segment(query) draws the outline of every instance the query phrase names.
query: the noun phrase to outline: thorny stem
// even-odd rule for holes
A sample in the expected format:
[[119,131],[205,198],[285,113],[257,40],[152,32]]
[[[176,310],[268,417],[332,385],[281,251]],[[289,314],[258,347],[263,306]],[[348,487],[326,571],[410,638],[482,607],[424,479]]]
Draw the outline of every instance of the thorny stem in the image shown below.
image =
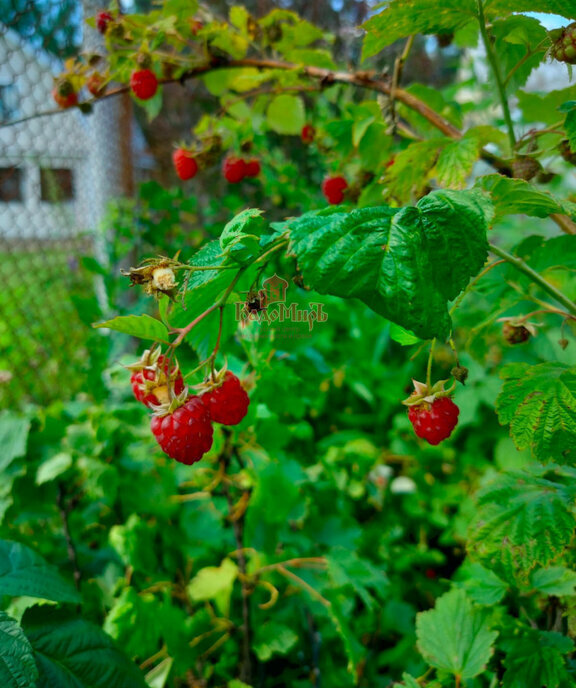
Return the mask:
[[563,305],[570,314],[576,315],[576,304],[534,270],[521,259],[509,253],[497,246],[490,244],[490,250],[524,274],[533,282],[539,286],[556,300]]
[[484,13],[483,0],[477,0],[478,14],[480,29],[488,60],[491,66],[496,83],[506,124],[508,129],[508,133],[511,150],[515,150],[516,140],[514,129],[507,97],[503,80],[501,75],[497,57],[488,32]]
[[524,56],[519,60],[509,72],[506,77],[503,81],[503,86],[507,86],[507,85],[512,77],[521,66],[532,57],[540,50],[544,48],[551,40],[547,37],[539,43],[534,49],[528,49]]

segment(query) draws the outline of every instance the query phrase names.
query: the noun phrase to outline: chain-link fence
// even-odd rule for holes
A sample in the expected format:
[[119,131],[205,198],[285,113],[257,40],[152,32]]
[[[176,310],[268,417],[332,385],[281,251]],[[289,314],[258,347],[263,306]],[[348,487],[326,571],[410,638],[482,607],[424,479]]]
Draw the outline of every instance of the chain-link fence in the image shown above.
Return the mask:
[[130,122],[121,99],[99,104],[92,115],[84,117],[78,109],[58,112],[52,96],[54,78],[62,69],[62,60],[83,48],[95,48],[99,39],[97,32],[82,28],[83,15],[99,9],[73,0],[0,0],[0,406],[15,405],[28,401],[43,403],[54,398],[65,398],[77,392],[83,376],[76,374],[87,365],[90,330],[77,307],[94,293],[93,279],[82,267],[81,256],[100,250],[95,230],[102,222],[108,201],[132,186],[130,165],[118,159],[131,153],[125,142],[120,147],[117,141]]

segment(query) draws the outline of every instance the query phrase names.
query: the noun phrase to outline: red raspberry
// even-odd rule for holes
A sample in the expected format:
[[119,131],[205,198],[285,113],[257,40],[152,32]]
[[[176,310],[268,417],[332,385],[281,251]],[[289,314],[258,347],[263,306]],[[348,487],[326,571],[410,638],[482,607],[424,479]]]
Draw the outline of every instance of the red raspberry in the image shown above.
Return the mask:
[[301,138],[302,142],[306,144],[310,144],[314,141],[316,132],[314,127],[309,124],[305,124],[301,131]]
[[151,430],[162,450],[170,457],[186,465],[190,465],[200,460],[205,453],[210,450],[213,440],[213,429],[208,411],[198,396],[193,395],[188,398],[184,404],[172,412],[162,416],[154,415],[151,420]]
[[72,107],[78,104],[78,97],[77,93],[73,91],[65,95],[61,94],[56,87],[52,92],[53,99],[57,103],[60,108],[65,109]]
[[109,23],[113,21],[113,17],[111,13],[106,11],[102,11],[104,12],[99,12],[96,16],[96,25],[97,29],[101,34],[105,34],[108,27]]
[[344,192],[348,186],[346,179],[340,175],[335,177],[329,177],[324,180],[322,184],[322,191],[327,201],[331,204],[341,204],[344,198]]
[[136,399],[147,406],[157,405],[170,401],[170,395],[168,389],[168,379],[170,379],[173,386],[172,391],[174,396],[181,394],[184,388],[184,381],[181,373],[173,363],[168,371],[166,370],[168,363],[163,355],[160,355],[156,363],[148,366],[144,363],[142,368],[133,372],[130,379],[133,392]]
[[154,72],[149,69],[141,69],[133,72],[130,78],[130,88],[136,97],[141,100],[147,100],[152,98],[156,94],[158,87],[158,81]]
[[224,161],[223,166],[223,174],[227,181],[231,183],[238,183],[242,181],[246,175],[246,164],[243,159],[232,156],[228,156]]
[[198,172],[198,163],[191,153],[181,148],[178,149],[173,152],[173,163],[178,177],[182,180],[188,180],[193,178]]
[[250,401],[248,396],[237,376],[230,371],[226,371],[223,382],[219,385],[201,395],[201,399],[208,410],[213,421],[226,425],[235,425],[241,422],[247,413]]
[[416,435],[421,438],[426,440],[430,445],[436,445],[449,437],[456,426],[458,421],[459,409],[450,397],[441,397],[434,400],[431,404],[426,402],[414,406],[410,406],[408,410],[408,416],[414,428]]
[[97,72],[90,75],[86,83],[86,86],[89,92],[95,97],[101,97],[105,93],[106,87],[104,84],[104,78]]
[[260,174],[261,170],[261,165],[258,159],[252,159],[246,162],[245,173],[245,177],[249,177],[251,178],[256,177]]

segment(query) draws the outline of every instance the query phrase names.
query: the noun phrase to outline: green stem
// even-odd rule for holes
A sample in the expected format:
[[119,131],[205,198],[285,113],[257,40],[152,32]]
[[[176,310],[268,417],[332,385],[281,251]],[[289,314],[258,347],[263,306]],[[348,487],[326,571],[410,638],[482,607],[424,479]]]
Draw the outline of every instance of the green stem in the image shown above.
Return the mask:
[[483,0],[477,0],[478,14],[480,29],[488,60],[491,66],[495,79],[503,111],[505,121],[508,129],[508,134],[512,152],[516,144],[515,134],[509,106],[504,84],[500,70],[496,54],[493,47],[490,36],[487,29],[483,5]]
[[518,270],[524,274],[533,282],[539,286],[557,301],[563,305],[569,313],[576,316],[576,304],[567,297],[555,287],[547,281],[538,273],[534,270],[521,259],[490,243],[490,248],[491,252],[505,260]]

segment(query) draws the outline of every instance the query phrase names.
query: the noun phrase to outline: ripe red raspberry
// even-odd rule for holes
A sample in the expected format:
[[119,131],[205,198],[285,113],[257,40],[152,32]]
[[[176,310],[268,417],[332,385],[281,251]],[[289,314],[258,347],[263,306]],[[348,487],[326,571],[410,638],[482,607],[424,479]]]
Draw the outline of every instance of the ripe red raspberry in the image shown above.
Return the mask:
[[307,124],[302,127],[301,133],[301,138],[302,142],[306,144],[310,144],[314,141],[316,132],[314,126]]
[[249,177],[251,178],[256,177],[260,174],[261,170],[261,165],[258,159],[251,159],[245,163],[245,177]]
[[130,88],[136,97],[141,100],[147,100],[152,98],[156,94],[158,87],[158,81],[154,72],[149,69],[143,69],[132,72],[130,79]]
[[322,184],[322,191],[327,201],[331,204],[341,204],[344,198],[344,192],[348,186],[346,179],[340,175],[335,177],[329,177],[324,180]]
[[172,412],[162,416],[154,415],[151,420],[151,430],[162,450],[170,457],[186,465],[190,465],[200,460],[205,453],[210,450],[213,440],[213,429],[208,411],[198,396],[192,395],[186,400],[184,404]]
[[223,174],[227,181],[231,183],[238,183],[242,181],[246,175],[246,164],[243,159],[232,156],[228,156],[223,163]]
[[574,22],[563,28],[560,35],[553,45],[551,50],[551,54],[554,59],[570,64],[576,64],[576,22]]
[[111,13],[106,11],[102,11],[104,12],[99,12],[96,16],[96,25],[97,29],[101,34],[105,34],[107,30],[109,23],[113,21],[113,17]]
[[424,402],[414,406],[410,406],[408,410],[408,416],[414,428],[416,435],[421,438],[426,440],[430,445],[436,445],[449,437],[456,426],[458,421],[459,409],[449,396],[435,399],[432,403]]
[[96,72],[90,75],[86,83],[87,90],[95,97],[101,97],[105,93],[106,87],[104,84],[104,78],[98,73]]
[[181,373],[177,366],[173,363],[168,370],[168,362],[164,356],[160,355],[155,362],[148,360],[148,351],[143,356],[142,365],[133,371],[130,381],[135,398],[146,406],[151,406],[170,402],[168,384],[172,384],[172,397],[181,394],[184,389],[184,381]]
[[52,95],[54,100],[60,108],[65,109],[78,105],[78,97],[77,93],[73,91],[65,95],[59,92],[58,88],[56,88],[52,91]]
[[198,172],[198,163],[192,154],[184,149],[179,148],[173,152],[173,163],[178,177],[182,180],[188,180],[193,178]]
[[250,401],[248,396],[237,376],[230,371],[226,371],[222,383],[201,395],[201,399],[208,410],[213,421],[226,425],[235,425],[241,422],[247,413]]

